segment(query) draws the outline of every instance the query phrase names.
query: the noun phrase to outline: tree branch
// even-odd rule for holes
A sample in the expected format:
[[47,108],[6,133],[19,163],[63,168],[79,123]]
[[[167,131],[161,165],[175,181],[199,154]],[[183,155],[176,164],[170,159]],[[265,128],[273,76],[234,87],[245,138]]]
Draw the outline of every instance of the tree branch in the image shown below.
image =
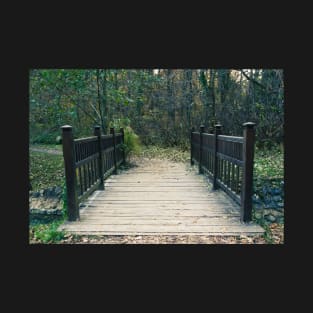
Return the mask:
[[243,70],[240,70],[240,71],[248,80],[253,82],[262,88],[266,90],[268,89],[268,88],[254,79],[246,74]]
[[76,101],[76,105],[80,108],[81,108],[83,112],[87,115],[97,124],[98,124],[98,120],[95,119],[93,115],[92,115],[87,111],[77,102]]

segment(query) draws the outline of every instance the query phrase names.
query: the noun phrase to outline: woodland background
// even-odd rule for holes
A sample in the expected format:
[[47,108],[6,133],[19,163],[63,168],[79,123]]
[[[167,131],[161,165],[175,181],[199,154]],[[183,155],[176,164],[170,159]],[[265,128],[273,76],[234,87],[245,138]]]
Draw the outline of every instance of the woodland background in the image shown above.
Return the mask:
[[30,143],[55,143],[56,137],[61,134],[60,127],[65,124],[73,126],[75,138],[92,135],[94,124],[101,125],[103,133],[109,133],[109,127],[124,127],[138,135],[142,145],[176,146],[188,150],[190,129],[193,125],[197,130],[201,124],[205,125],[207,131],[211,132],[215,123],[222,123],[222,134],[242,136],[242,123],[249,121],[256,122],[256,137],[258,147],[270,148],[274,145],[283,143],[284,108],[284,88],[283,71],[279,69],[45,69],[32,69],[30,73],[30,112],[29,116],[30,126]]

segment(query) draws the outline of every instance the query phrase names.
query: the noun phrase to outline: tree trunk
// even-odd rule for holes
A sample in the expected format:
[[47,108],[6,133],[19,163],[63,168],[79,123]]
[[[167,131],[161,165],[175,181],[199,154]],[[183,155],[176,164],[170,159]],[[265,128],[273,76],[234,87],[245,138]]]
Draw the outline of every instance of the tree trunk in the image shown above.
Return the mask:
[[98,108],[100,116],[100,123],[102,127],[103,131],[104,129],[104,123],[103,112],[101,103],[100,88],[100,70],[98,69],[96,70],[97,84],[97,94]]
[[205,70],[201,70],[200,73],[200,82],[204,91],[204,110],[205,112],[204,117],[204,121],[202,121],[203,124],[207,129],[209,125],[210,116],[209,118],[209,111],[210,101],[209,101],[211,94],[210,96],[210,91],[207,80],[206,76],[206,72]]
[[215,78],[215,71],[212,69],[210,69],[210,87],[212,98],[212,111],[211,126],[213,130],[217,121],[216,120],[216,109],[215,92],[215,86],[214,82]]

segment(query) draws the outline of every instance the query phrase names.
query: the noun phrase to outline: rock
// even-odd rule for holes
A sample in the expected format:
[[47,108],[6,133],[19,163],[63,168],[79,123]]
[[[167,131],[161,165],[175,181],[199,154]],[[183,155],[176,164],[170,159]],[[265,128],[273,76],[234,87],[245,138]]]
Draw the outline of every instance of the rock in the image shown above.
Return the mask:
[[255,203],[253,207],[254,207],[255,210],[259,210],[263,209],[263,207],[262,203]]
[[270,214],[277,218],[278,217],[284,216],[283,215],[283,213],[279,211],[275,210],[270,210],[270,213],[268,214]]
[[276,223],[283,224],[284,222],[284,217],[282,216],[283,217],[278,217],[276,221],[278,222]]
[[40,196],[40,192],[38,190],[37,192],[33,192],[32,195],[33,198],[38,198]]
[[275,202],[271,201],[268,201],[266,202],[264,207],[267,209],[271,209],[276,207],[276,206]]
[[263,216],[263,212],[256,212],[255,214],[255,218],[259,220],[260,218],[261,220]]
[[255,201],[256,202],[260,201],[259,198],[260,197],[256,194],[254,194],[252,198],[254,202]]
[[279,188],[272,188],[271,193],[273,195],[280,195],[281,191]]
[[272,201],[278,202],[282,201],[282,197],[277,195],[275,197],[274,195],[272,199],[274,200]]
[[54,192],[57,196],[62,195],[62,188],[58,186],[56,188],[55,186]]
[[54,187],[50,187],[46,189],[45,188],[44,195],[46,198],[52,198],[56,197],[55,189]]
[[272,223],[276,221],[276,218],[271,214],[267,215],[266,214],[265,218],[267,221],[272,222]]

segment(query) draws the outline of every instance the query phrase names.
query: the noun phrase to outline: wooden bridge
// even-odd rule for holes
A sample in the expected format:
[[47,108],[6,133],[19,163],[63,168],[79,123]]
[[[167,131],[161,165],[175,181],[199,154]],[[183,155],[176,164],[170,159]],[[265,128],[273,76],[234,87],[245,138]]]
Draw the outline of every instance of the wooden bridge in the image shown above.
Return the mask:
[[205,133],[203,126],[198,133],[193,129],[190,134],[191,150],[190,164],[176,163],[168,161],[143,159],[136,166],[126,170],[119,171],[119,165],[126,162],[123,147],[124,133],[122,128],[118,134],[112,127],[109,135],[100,135],[100,127],[95,127],[94,136],[80,139],[73,139],[72,127],[63,125],[63,151],[65,166],[67,193],[68,221],[58,228],[76,234],[126,235],[180,235],[240,235],[259,234],[265,232],[260,226],[251,222],[254,131],[254,123],[245,123],[243,137],[222,136],[220,125],[216,125],[214,134]]

